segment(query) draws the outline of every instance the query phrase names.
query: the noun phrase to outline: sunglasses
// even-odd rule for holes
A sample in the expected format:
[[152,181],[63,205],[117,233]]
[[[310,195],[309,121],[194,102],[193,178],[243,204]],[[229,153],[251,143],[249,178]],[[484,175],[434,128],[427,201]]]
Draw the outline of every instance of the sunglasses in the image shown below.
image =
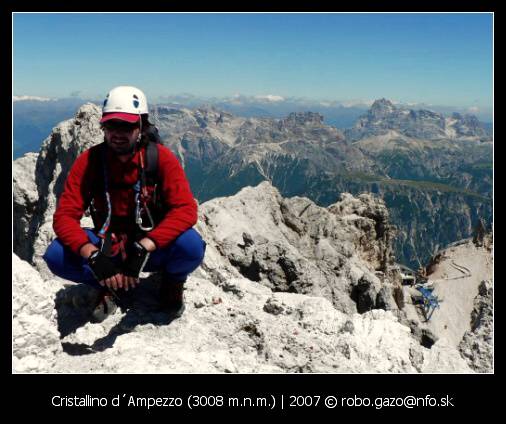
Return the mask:
[[103,128],[109,131],[130,132],[134,131],[136,129],[140,127],[137,123],[119,122],[106,122],[102,124]]

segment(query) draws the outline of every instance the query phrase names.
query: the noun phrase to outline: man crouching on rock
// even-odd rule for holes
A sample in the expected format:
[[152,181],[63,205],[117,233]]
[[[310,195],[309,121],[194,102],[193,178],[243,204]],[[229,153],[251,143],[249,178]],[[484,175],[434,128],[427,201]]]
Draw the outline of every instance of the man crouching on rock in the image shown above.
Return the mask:
[[[184,171],[173,153],[161,144],[156,128],[148,121],[148,105],[144,93],[135,87],[121,86],[110,90],[103,104],[101,123],[105,141],[85,151],[77,158],[68,175],[54,215],[53,227],[57,237],[47,249],[44,259],[52,272],[65,279],[94,286],[101,290],[91,319],[100,322],[116,309],[116,302],[139,284],[139,274],[143,271],[148,272],[163,271],[160,295],[161,309],[171,315],[172,319],[180,317],[184,311],[183,288],[188,275],[199,266],[203,259],[206,244],[192,227],[197,221],[197,206]],[[94,224],[94,230],[81,228],[80,221],[89,206]]]

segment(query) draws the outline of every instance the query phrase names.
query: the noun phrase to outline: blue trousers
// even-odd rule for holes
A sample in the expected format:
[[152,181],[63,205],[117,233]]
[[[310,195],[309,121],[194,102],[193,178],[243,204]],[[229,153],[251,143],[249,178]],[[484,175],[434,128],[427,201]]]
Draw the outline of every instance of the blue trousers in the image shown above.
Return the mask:
[[[170,281],[185,281],[188,275],[200,265],[204,257],[206,244],[195,229],[191,228],[179,236],[165,248],[156,250],[152,252],[144,268],[144,272],[165,271]],[[62,278],[79,283],[83,283],[97,288],[101,287],[93,275],[85,259],[68,248],[57,238],[48,247],[43,257],[49,268],[54,274]],[[90,229],[86,229],[90,242],[97,246],[100,246],[100,238]],[[119,265],[121,261],[121,255],[119,254],[111,259]]]

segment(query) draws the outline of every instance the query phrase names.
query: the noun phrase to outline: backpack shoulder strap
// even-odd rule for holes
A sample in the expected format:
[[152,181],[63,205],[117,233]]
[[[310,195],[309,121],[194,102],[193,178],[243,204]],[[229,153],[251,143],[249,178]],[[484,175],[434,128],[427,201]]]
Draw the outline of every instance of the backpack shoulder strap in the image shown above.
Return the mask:
[[158,164],[158,148],[157,143],[151,141],[147,143],[146,152],[146,168],[145,166],[146,183],[149,185],[153,185],[157,182]]

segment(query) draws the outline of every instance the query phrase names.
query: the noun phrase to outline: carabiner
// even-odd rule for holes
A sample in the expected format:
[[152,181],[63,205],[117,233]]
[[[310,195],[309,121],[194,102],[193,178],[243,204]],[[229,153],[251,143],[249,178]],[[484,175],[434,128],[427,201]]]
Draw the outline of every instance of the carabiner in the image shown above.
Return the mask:
[[[143,231],[147,232],[153,230],[154,226],[154,222],[151,215],[149,208],[145,204],[143,208],[140,205],[140,193],[136,193],[135,199],[136,205],[135,215],[136,217],[136,223],[142,231]],[[150,223],[150,227],[144,227],[143,224],[142,215],[143,211],[145,211],[148,217]]]
[[[153,230],[154,226],[154,222],[151,215],[149,208],[146,206],[145,206],[141,209],[141,213],[139,214],[140,220],[139,227],[142,231],[146,231],[147,232]],[[142,224],[142,219],[141,214],[142,216],[142,211],[145,211],[148,217],[150,225],[149,227],[144,227]]]

